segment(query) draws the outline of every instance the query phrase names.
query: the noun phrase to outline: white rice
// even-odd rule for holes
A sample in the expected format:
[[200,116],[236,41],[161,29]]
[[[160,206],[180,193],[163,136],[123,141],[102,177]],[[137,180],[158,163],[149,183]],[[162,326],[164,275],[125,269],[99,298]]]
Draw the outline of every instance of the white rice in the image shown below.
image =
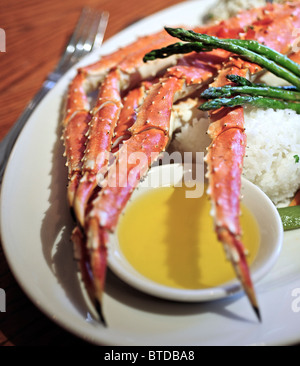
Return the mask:
[[202,152],[206,153],[206,147],[210,145],[211,140],[207,133],[209,122],[207,114],[199,110],[200,101],[197,99],[189,99],[188,101],[179,103],[180,104],[174,106],[172,112],[171,125],[175,126],[179,131],[179,132],[175,134],[175,138],[170,146],[169,151],[192,152],[194,157],[196,152]]
[[[235,16],[238,12],[242,10],[246,10],[252,8],[256,8],[265,6],[267,2],[266,0],[219,0],[219,2],[211,8],[208,12],[207,20],[212,21],[217,21]],[[274,3],[282,3],[287,0],[273,0]]]
[[[252,107],[245,107],[244,111],[247,142],[246,155],[244,159],[243,176],[259,187],[268,195],[275,205],[281,206],[288,205],[290,201],[300,186],[300,163],[296,163],[295,155],[300,156],[300,116],[293,111],[289,110],[276,110],[271,109],[265,110]],[[206,149],[209,145],[212,142],[206,133],[209,125],[209,120],[203,112],[198,111],[195,105],[198,103],[189,104],[188,102],[179,104],[180,111],[176,109],[173,116],[176,120],[177,126],[181,124],[181,128],[175,136],[170,148],[171,151],[188,152],[202,152],[206,154]]]
[[245,122],[247,138],[247,145],[246,156],[244,160],[243,175],[248,179],[261,188],[271,199],[277,205],[287,205],[299,188],[300,178],[300,163],[297,163],[294,157],[296,155],[300,155],[300,116],[293,111],[289,110],[276,110],[270,109],[266,110],[249,107],[245,107]]

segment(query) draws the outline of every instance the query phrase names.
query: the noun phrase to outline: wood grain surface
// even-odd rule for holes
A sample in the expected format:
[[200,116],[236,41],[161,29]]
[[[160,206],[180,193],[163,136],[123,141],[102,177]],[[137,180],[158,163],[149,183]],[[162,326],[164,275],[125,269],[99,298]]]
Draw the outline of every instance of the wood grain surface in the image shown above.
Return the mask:
[[[96,9],[109,11],[110,15],[109,23],[105,37],[107,39],[116,34],[130,24],[160,10],[178,3],[183,0],[153,0],[149,1],[129,0],[123,1],[117,0],[1,0],[0,7],[0,28],[4,29],[6,34],[6,52],[0,52],[0,140],[4,137],[28,103],[41,86],[47,75],[57,63],[66,43],[70,36],[83,6],[90,6]],[[0,287],[6,291],[6,312],[0,312],[0,346],[22,346],[57,345],[61,346],[84,345],[90,345],[75,337],[58,326],[39,311],[24,294],[14,279],[7,264],[0,242]]]

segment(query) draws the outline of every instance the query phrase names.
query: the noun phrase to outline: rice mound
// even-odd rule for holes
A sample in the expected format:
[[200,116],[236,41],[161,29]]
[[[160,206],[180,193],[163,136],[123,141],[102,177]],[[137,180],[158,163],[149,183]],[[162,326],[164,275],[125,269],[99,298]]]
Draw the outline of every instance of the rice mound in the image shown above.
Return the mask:
[[300,176],[300,163],[296,163],[295,155],[300,155],[300,115],[291,110],[287,110],[259,109],[251,107],[244,107],[245,122],[247,141],[246,155],[244,159],[243,174],[245,177],[258,186],[267,194],[276,205],[287,205],[299,188]]
[[171,125],[173,124],[178,131],[175,135],[175,139],[173,140],[169,149],[168,150],[169,152],[178,151],[182,153],[187,152],[192,152],[194,157],[197,152],[201,152],[206,153],[206,148],[210,145],[211,140],[207,133],[209,122],[207,113],[199,110],[198,107],[201,103],[198,99],[189,99],[174,106],[173,105],[171,120]]
[[[300,154],[300,116],[293,111],[289,110],[258,109],[253,107],[245,107],[244,111],[247,140],[246,155],[244,159],[243,176],[262,189],[277,206],[287,206],[299,188],[300,178],[300,161],[298,164],[294,156]],[[212,141],[206,133],[209,125],[209,121],[206,115],[198,110],[195,106],[188,103],[181,103],[173,115],[177,126],[182,125],[176,134],[170,148],[171,151],[188,152],[202,152],[206,154],[206,149]]]
[[[239,11],[266,6],[267,2],[266,0],[220,0],[208,11],[207,21],[217,21],[229,18],[236,15]],[[273,0],[274,3],[282,3],[287,0]]]

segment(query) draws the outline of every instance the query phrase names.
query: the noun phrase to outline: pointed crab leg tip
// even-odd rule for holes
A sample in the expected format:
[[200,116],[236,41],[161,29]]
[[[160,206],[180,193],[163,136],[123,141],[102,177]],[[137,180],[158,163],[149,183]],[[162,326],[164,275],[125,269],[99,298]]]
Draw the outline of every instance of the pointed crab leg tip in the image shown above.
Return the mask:
[[72,218],[75,223],[77,219],[76,218],[76,217],[73,207],[70,208],[70,213]]
[[100,320],[105,327],[107,327],[107,323],[103,314],[102,307],[101,303],[97,300],[95,300],[95,307],[98,314]]

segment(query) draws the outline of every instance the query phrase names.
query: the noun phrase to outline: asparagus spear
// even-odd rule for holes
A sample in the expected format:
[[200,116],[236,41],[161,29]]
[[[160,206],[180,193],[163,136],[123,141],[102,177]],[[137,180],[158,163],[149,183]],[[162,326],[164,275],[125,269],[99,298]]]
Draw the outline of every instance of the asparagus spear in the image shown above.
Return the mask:
[[[275,62],[266,57],[272,57],[273,53],[267,54],[263,56],[247,49],[246,48],[232,42],[231,43],[227,40],[223,40],[203,34],[200,34],[180,28],[169,28],[165,27],[166,31],[171,35],[189,43],[184,43],[180,45],[180,53],[188,53],[192,51],[201,52],[207,47],[211,48],[220,48],[239,55],[256,64],[270,71],[277,76],[284,79],[296,87],[300,90],[300,81],[299,77],[284,67],[289,67],[289,59],[283,55],[277,57]],[[178,48],[171,45],[169,45],[167,54],[169,55],[178,53]],[[151,61],[156,57],[154,56],[160,57],[161,53],[156,51],[151,51]],[[149,54],[145,54],[144,61],[148,60]]]
[[276,51],[254,40],[228,39],[220,39],[216,37],[210,36],[205,34],[197,33],[191,30],[187,30],[180,28],[173,28],[165,27],[166,31],[171,35],[184,41],[189,42],[200,42],[204,43],[213,44],[221,42],[221,44],[225,43],[226,44],[239,46],[260,55],[264,56],[290,71],[295,75],[300,77],[300,65],[287,57]]
[[[227,79],[233,82],[239,86],[262,87],[266,87],[269,85],[265,84],[258,84],[250,82],[249,80],[243,77],[238,75],[233,74],[231,75],[227,75]],[[281,86],[277,87],[272,87],[279,90],[295,91],[299,90],[294,86]]]
[[258,85],[251,82],[247,79],[241,76],[233,74],[230,75],[227,75],[227,79],[233,82],[239,86],[249,86],[249,87],[253,86],[257,86]]
[[274,87],[264,86],[228,86],[221,87],[216,87],[218,88],[212,87],[207,89],[200,95],[204,98],[211,99],[222,97],[230,97],[235,95],[246,94],[252,96],[262,96],[270,98],[274,98],[278,99],[294,101],[300,101],[300,92],[296,92]]
[[232,42],[235,44],[245,48],[258,54],[265,56],[269,59],[284,67],[288,70],[295,74],[296,76],[300,77],[300,65],[287,57],[276,51],[256,41],[252,40],[229,39],[225,41]]
[[172,55],[177,54],[182,54],[194,52],[206,52],[211,51],[215,48],[202,44],[204,43],[198,42],[196,44],[190,43],[184,43],[178,42],[165,47],[164,47],[160,49],[156,49],[151,51],[144,56],[143,61],[145,62],[157,59],[158,58],[166,58]]
[[284,229],[286,231],[292,230],[300,228],[300,206],[294,206],[292,207],[278,208],[278,211],[281,217]]
[[249,104],[261,108],[285,109],[290,109],[295,111],[300,114],[300,103],[288,102],[273,99],[269,98],[248,96],[237,96],[233,98],[225,98],[215,99],[211,101],[205,103],[200,106],[199,109],[206,111],[218,109],[222,107],[231,107],[242,106],[245,104]]

